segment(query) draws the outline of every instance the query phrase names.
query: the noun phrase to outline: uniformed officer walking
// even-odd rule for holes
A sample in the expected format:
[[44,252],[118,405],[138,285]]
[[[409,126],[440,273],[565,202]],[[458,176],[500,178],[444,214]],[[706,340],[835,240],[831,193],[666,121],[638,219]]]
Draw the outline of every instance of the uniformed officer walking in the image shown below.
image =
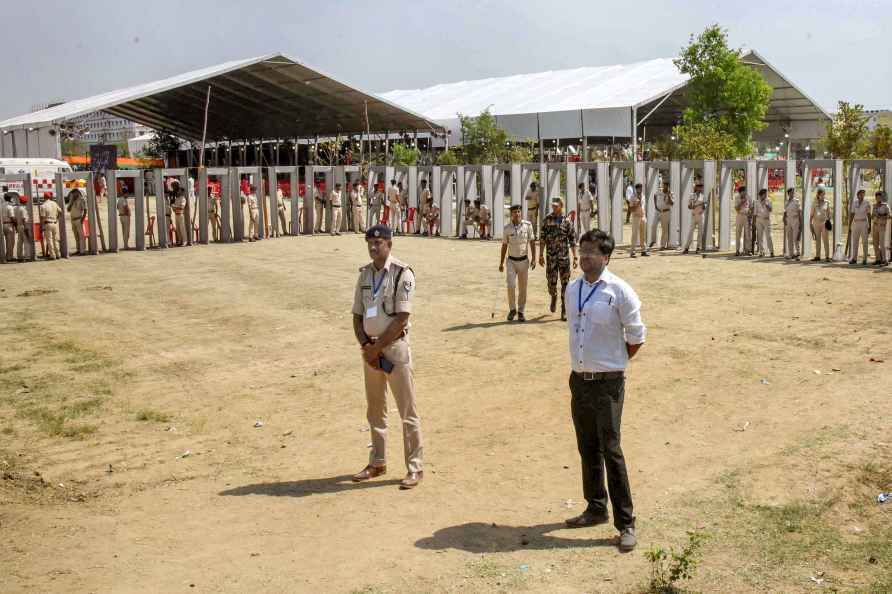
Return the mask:
[[352,183],[352,189],[350,197],[352,206],[353,232],[358,233],[363,232],[365,228],[364,217],[364,209],[365,205],[364,194],[364,186],[358,182]]
[[276,205],[278,225],[277,236],[288,235],[290,234],[288,230],[288,224],[287,211],[283,192],[281,188],[277,188],[276,193]]
[[74,238],[75,248],[75,255],[82,255],[85,251],[85,238],[83,226],[83,222],[87,211],[86,202],[81,191],[75,187],[69,194],[69,201],[67,210]]
[[260,214],[258,200],[256,194],[256,188],[252,185],[246,198],[246,202],[248,210],[249,224],[248,235],[250,243],[259,239],[259,233],[258,235]]
[[640,246],[641,256],[649,256],[646,244],[646,225],[645,200],[643,192],[643,184],[637,183],[634,188],[634,192],[628,202],[631,213],[632,235],[630,257],[636,257],[635,253],[636,245]]
[[865,191],[860,189],[857,193],[856,198],[852,203],[850,210],[851,223],[850,224],[851,234],[850,257],[849,264],[856,264],[859,253],[859,242],[863,248],[863,259],[862,264],[866,266],[868,255],[868,239],[871,215],[871,205],[865,198]]
[[408,473],[400,484],[400,489],[411,489],[418,485],[423,477],[422,459],[423,451],[420,419],[417,411],[412,357],[409,343],[410,317],[415,286],[415,277],[411,268],[391,255],[392,243],[392,230],[385,225],[376,225],[369,228],[365,235],[371,263],[361,268],[356,286],[352,311],[354,334],[362,350],[363,367],[367,405],[367,418],[370,426],[372,442],[368,465],[352,478],[356,483],[386,474],[386,455],[387,411],[386,394],[388,385],[393,393],[402,422],[404,453]]
[[829,242],[830,229],[827,229],[827,224],[831,217],[830,205],[825,198],[825,189],[819,188],[816,193],[816,197],[810,215],[810,225],[816,246],[815,247],[816,254],[812,261],[817,261],[821,260],[821,248],[823,243],[825,259],[828,263],[831,259],[830,244]]
[[343,196],[340,183],[336,183],[334,189],[330,194],[329,201],[331,209],[331,227],[329,231],[331,235],[341,235],[340,231],[342,222],[342,212]]
[[566,301],[569,307],[569,327],[571,411],[582,465],[583,491],[587,506],[583,514],[566,520],[567,527],[580,528],[607,523],[609,519],[607,508],[608,494],[613,514],[613,524],[620,533],[618,547],[623,551],[630,551],[636,547],[635,518],[627,470],[620,442],[621,422],[625,391],[625,369],[645,341],[646,329],[640,316],[641,301],[630,285],[606,269],[615,245],[613,238],[603,231],[591,231],[580,237],[580,252],[583,275],[572,282],[566,289]]
[[773,242],[771,228],[771,215],[773,207],[770,199],[768,199],[768,191],[764,188],[759,191],[758,198],[754,206],[754,212],[756,223],[756,241],[758,248],[758,256],[764,258],[766,243],[770,257],[774,258]]
[[585,233],[591,229],[591,221],[594,208],[594,197],[590,189],[586,188],[585,183],[579,183],[577,187],[578,203],[578,208],[579,234]]
[[875,195],[875,203],[873,209],[873,240],[875,255],[875,264],[881,266],[888,265],[888,261],[885,244],[887,227],[890,216],[890,209],[883,191],[878,191]]
[[[505,272],[505,259],[507,254],[507,273],[506,277],[509,307],[508,320],[513,321],[516,315],[519,322],[525,322],[525,308],[527,293],[529,271],[535,269],[536,263],[536,256],[534,235],[531,222],[521,219],[521,205],[512,205],[510,209],[511,222],[504,227],[500,259],[499,272]],[[518,290],[515,297],[515,286]]]
[[38,209],[40,223],[43,230],[43,236],[45,240],[47,257],[52,260],[57,259],[61,256],[59,241],[59,233],[58,220],[62,210],[55,200],[47,197]]
[[684,255],[689,253],[689,249],[696,232],[697,244],[696,253],[698,253],[704,248],[702,234],[705,209],[705,199],[702,192],[703,187],[702,183],[697,182],[694,186],[694,191],[688,201],[688,209],[690,212],[691,218],[689,230],[683,250]]
[[533,226],[535,235],[538,239],[539,226],[540,192],[535,181],[529,185],[529,189],[524,198],[527,211],[527,218]]
[[740,186],[734,203],[736,232],[735,256],[747,255],[751,255],[750,247],[752,242],[751,236],[751,227],[749,221],[753,205],[748,195],[746,186]]
[[220,241],[221,228],[220,209],[220,200],[218,196],[214,195],[210,186],[208,189],[208,213],[210,226],[211,226],[213,241],[217,242]]
[[674,201],[668,182],[663,182],[660,190],[654,194],[654,220],[651,225],[651,238],[650,247],[653,247],[657,242],[657,231],[658,227],[660,231],[660,249],[664,250],[669,248],[670,244],[669,235],[669,228],[671,217],[671,212]]
[[[563,200],[555,197],[552,201],[552,212],[547,215],[543,221],[540,236],[545,248],[540,250],[539,259],[539,266],[546,266],[546,277],[548,290],[551,297],[550,310],[553,314],[556,310],[557,292],[557,281],[560,276],[561,283],[561,319],[566,321],[566,311],[564,299],[564,293],[570,278],[571,267],[569,254],[571,250],[573,255],[572,269],[576,270],[578,263],[576,249],[576,235],[574,227],[568,218],[563,215]],[[543,256],[547,256],[547,267],[545,261]]]
[[802,208],[799,200],[795,195],[795,188],[788,188],[786,195],[786,202],[783,217],[783,222],[785,226],[785,259],[794,259],[798,260],[800,257],[800,237],[802,218]]
[[122,193],[117,199],[116,207],[121,228],[123,243],[122,249],[129,249],[130,225],[131,211],[127,197]]

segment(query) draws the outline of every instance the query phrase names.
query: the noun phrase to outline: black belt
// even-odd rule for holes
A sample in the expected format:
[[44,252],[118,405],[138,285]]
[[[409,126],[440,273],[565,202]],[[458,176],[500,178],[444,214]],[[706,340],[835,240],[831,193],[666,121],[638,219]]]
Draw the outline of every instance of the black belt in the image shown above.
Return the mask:
[[47,219],[44,222],[47,224],[55,224],[59,221],[55,220],[51,220]]
[[528,256],[518,257],[514,257],[508,256],[508,259],[514,261],[524,261],[528,260]]
[[571,371],[572,375],[584,381],[604,381],[618,379],[622,379],[624,376],[624,371],[606,372],[598,372],[594,373],[590,372],[582,372],[582,373]]

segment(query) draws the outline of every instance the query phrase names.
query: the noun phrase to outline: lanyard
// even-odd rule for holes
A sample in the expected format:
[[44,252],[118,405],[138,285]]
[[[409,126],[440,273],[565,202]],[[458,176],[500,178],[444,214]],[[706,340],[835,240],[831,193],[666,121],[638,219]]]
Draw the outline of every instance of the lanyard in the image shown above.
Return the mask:
[[384,279],[386,275],[386,269],[383,269],[382,272],[381,277],[379,281],[374,281],[375,275],[373,272],[373,296],[372,294],[373,299],[377,298],[378,293],[383,283]]
[[580,281],[578,289],[578,313],[581,315],[584,307],[587,303],[592,297],[602,283],[603,282],[599,280],[591,290],[583,301],[582,296],[582,288],[584,282]]

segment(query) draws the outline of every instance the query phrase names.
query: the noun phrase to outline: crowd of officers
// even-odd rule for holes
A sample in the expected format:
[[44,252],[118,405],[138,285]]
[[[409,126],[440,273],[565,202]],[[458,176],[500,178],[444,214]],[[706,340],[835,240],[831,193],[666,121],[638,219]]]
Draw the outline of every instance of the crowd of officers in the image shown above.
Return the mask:
[[[333,190],[324,193],[313,184],[314,232],[340,235],[343,229],[364,234],[367,208],[371,225],[382,224],[390,228],[394,235],[415,234],[432,237],[440,235],[440,213],[426,180],[420,182],[419,209],[410,207],[406,187],[391,178],[387,187],[378,186],[369,201],[364,180],[335,184]],[[547,270],[550,294],[555,295],[558,277],[564,285],[569,274],[557,260],[569,262],[569,254],[550,245],[571,240],[570,227],[574,238],[600,224],[594,186],[579,183],[576,218],[563,216],[563,203],[539,224],[541,192],[537,182],[531,183],[524,197],[528,224],[533,240],[541,240],[540,256],[554,252],[556,265]],[[819,178],[811,211],[805,214],[793,188],[787,190],[783,206],[784,258],[799,259],[802,232],[809,232],[815,243],[814,261],[830,261],[834,255],[830,244],[833,216],[823,180]],[[875,265],[888,265],[888,253],[882,246],[891,215],[885,193],[876,191],[872,204],[861,189],[849,205],[849,236],[845,251],[849,264],[867,264],[869,238],[874,245]],[[651,243],[646,243],[648,223],[643,185],[629,183],[624,192],[628,222],[631,226],[630,257],[649,256],[649,250],[658,244],[660,249],[670,249],[670,217],[676,199],[664,181],[651,198],[655,213],[650,225]],[[738,189],[733,200],[736,256],[775,257],[771,218],[774,207],[766,189],[761,189],[754,200],[744,185]],[[30,260],[33,241],[32,213],[25,197],[7,191],[0,209],[7,260]],[[197,234],[195,184],[191,177],[187,188],[182,187],[178,178],[172,177],[163,181],[169,237],[172,245],[185,245],[190,232]],[[694,242],[696,253],[703,250],[705,212],[709,204],[701,183],[697,181],[684,206],[691,221],[680,250],[688,254]],[[461,204],[462,240],[473,236],[491,240],[492,213],[483,201],[465,199]],[[44,256],[51,260],[59,257],[59,205],[53,200],[43,200],[38,209],[42,234],[41,243]],[[71,226],[74,254],[87,253],[84,221],[88,213],[84,193],[75,187],[66,197],[67,218]],[[246,216],[248,242],[258,239],[261,224],[268,228],[255,186],[243,185],[239,199]],[[132,211],[126,192],[120,192],[116,205],[124,249],[129,248]],[[283,191],[276,188],[276,225],[272,225],[272,236],[293,234]],[[221,240],[221,196],[210,187],[208,194],[209,225],[214,242]],[[100,201],[108,194],[104,175],[97,178],[96,198]],[[504,241],[522,234],[514,221],[505,226]],[[146,233],[154,246],[154,221],[150,220]],[[520,205],[511,209],[512,221],[523,213]],[[522,276],[521,265],[516,262],[508,267]],[[525,277],[508,283],[526,285]],[[297,217],[303,226],[303,208]],[[524,313],[521,304],[515,310]],[[191,222],[185,219],[191,211]]]

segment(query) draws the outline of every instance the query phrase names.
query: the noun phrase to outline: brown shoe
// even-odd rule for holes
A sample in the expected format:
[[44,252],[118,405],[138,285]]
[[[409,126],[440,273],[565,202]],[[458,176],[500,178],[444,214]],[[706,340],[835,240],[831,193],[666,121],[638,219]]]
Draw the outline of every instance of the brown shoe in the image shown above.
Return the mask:
[[352,482],[361,482],[386,474],[386,466],[375,467],[377,466],[368,465],[363,470],[352,477]]
[[406,490],[411,489],[415,487],[420,483],[423,478],[423,471],[419,471],[417,472],[411,472],[407,473],[406,477],[401,481],[400,485],[400,489]]
[[609,517],[606,513],[602,515],[597,515],[587,510],[575,517],[565,520],[565,523],[568,528],[578,528],[589,527],[607,523],[609,521]]

